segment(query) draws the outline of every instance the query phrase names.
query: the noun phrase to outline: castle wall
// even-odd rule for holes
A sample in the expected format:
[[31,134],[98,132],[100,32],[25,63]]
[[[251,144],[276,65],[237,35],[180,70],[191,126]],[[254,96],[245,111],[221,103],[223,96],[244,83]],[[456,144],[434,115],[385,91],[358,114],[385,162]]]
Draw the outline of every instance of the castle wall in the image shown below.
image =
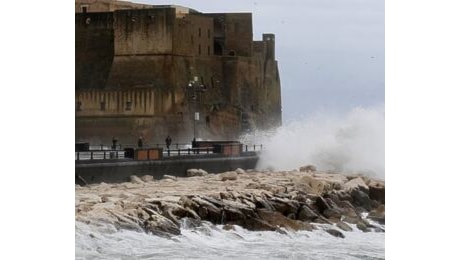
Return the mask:
[[76,89],[87,88],[100,89],[104,87],[111,68],[114,52],[114,36],[112,27],[113,25],[113,16],[109,13],[90,13],[86,14],[78,15],[75,18],[75,79]]
[[[152,9],[121,10],[110,13],[88,13],[76,15],[76,141],[102,141],[109,143],[114,134],[121,140],[135,140],[142,134],[148,142],[162,143],[166,135],[170,134],[174,140],[189,143],[193,136],[194,112],[200,112],[200,120],[195,122],[197,137],[205,139],[235,139],[243,131],[259,128],[264,129],[281,124],[281,103],[280,82],[275,54],[275,39],[273,34],[264,34],[262,41],[252,42],[252,14],[200,14],[184,8],[180,9],[168,7],[161,8],[157,7]],[[205,91],[194,92],[188,85],[194,78]]]
[[175,10],[170,7],[165,9],[142,9],[120,10],[114,12],[114,29],[115,41],[114,43],[115,55],[141,55],[164,54],[172,54],[173,26],[175,18]]

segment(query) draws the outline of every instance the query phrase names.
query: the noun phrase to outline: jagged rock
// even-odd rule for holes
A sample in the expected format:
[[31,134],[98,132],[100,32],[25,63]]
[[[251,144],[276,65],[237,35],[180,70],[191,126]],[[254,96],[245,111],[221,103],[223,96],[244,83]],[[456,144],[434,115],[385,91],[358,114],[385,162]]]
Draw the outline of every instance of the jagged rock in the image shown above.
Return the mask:
[[152,214],[150,219],[144,222],[144,226],[146,230],[156,235],[164,237],[170,237],[172,233],[172,235],[180,235],[180,226],[167,218],[158,214],[154,214],[153,216]]
[[345,237],[340,231],[333,229],[329,229],[325,230],[325,231],[333,236],[341,238],[345,238]]
[[235,228],[234,225],[226,224],[222,227],[224,229],[222,230],[230,231],[228,230],[233,230],[234,232]]
[[299,204],[299,203],[295,201],[291,201],[287,199],[283,199],[275,197],[268,201],[275,209],[275,210],[286,216],[292,213],[296,214],[300,205]]
[[234,221],[232,222],[241,221],[247,218],[246,217],[240,210],[230,207],[226,207],[223,209],[222,218],[222,222],[225,223],[229,221]]
[[369,197],[373,200],[375,200],[380,203],[385,204],[385,187],[380,185],[378,183],[375,185],[369,185]]
[[237,173],[234,171],[229,171],[231,172],[226,172],[221,174],[221,181],[233,180],[237,180],[238,176],[237,178]]
[[373,210],[369,213],[368,218],[373,220],[376,221],[381,224],[385,224],[385,205],[380,205],[378,208]]
[[270,224],[270,225],[283,227],[289,230],[295,231],[302,230],[307,230],[311,231],[312,229],[311,225],[307,223],[295,220],[290,219],[286,217],[279,212],[275,211],[269,211],[265,209],[257,209],[257,213],[260,217],[263,220]]
[[143,175],[141,178],[141,180],[145,182],[149,182],[154,181],[154,177],[151,175]]
[[244,174],[245,172],[246,171],[240,168],[238,168],[234,171],[238,174]]
[[353,231],[352,227],[349,226],[349,225],[342,221],[340,221],[336,223],[336,226],[343,230],[344,231],[348,231],[346,232]]
[[167,179],[175,181],[177,181],[177,177],[175,176],[167,175],[163,175],[163,178],[162,179],[166,180]]
[[323,197],[319,196],[316,200],[316,204],[315,204],[321,214],[327,209],[331,209],[331,207],[326,201]]
[[312,193],[317,195],[321,195],[332,188],[331,187],[326,181],[322,180],[315,179],[314,177],[306,175],[302,177],[297,180],[293,180],[296,189],[303,191],[307,193]]
[[323,215],[330,220],[334,222],[335,222],[339,221],[342,215],[342,211],[338,208],[331,208],[323,211]]
[[317,214],[311,209],[306,205],[304,205],[300,207],[297,217],[298,220],[305,221],[313,221],[318,218],[318,214]]
[[368,227],[368,225],[365,221],[361,219],[361,220],[358,221],[356,225],[358,226],[356,227],[364,232],[370,232],[370,231]]
[[355,190],[357,189],[353,190],[352,189],[351,195],[354,204],[358,206],[363,207],[366,211],[370,211],[372,207],[372,201],[366,193],[360,190]]
[[249,218],[244,220],[244,225],[243,223],[244,228],[245,228],[251,231],[275,231],[277,230],[276,226],[274,226],[268,223],[268,222],[258,218]]
[[199,204],[199,208],[197,211],[198,214],[202,219],[210,221],[213,223],[221,223],[222,217],[222,210],[211,203],[202,199],[195,197],[192,200]]
[[188,169],[186,173],[187,177],[202,176],[208,175],[208,174],[205,170],[201,169]]
[[135,175],[131,175],[130,178],[131,183],[137,184],[141,184],[145,182],[144,181]]
[[275,209],[271,203],[270,203],[265,199],[261,197],[256,196],[255,198],[255,202],[256,208],[264,208],[271,211],[274,211]]
[[369,190],[369,188],[361,177],[357,177],[357,178],[352,179],[344,184],[343,183],[343,188],[344,190],[349,192],[356,189],[363,191],[367,193]]
[[317,171],[317,168],[315,166],[311,165],[305,165],[307,166],[303,166],[299,168],[299,171],[302,172],[313,172]]

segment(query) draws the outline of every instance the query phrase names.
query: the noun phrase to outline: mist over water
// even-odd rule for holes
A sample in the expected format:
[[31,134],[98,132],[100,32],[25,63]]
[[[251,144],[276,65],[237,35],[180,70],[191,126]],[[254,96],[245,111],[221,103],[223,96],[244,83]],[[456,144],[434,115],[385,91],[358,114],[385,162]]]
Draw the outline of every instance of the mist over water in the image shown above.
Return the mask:
[[384,155],[385,131],[384,105],[369,108],[357,107],[345,114],[341,115],[323,112],[319,112],[309,117],[285,123],[282,127],[271,131],[257,131],[243,137],[242,142],[247,143],[263,144],[264,148],[258,165],[258,169],[288,170],[297,169],[301,166],[311,164],[316,166],[318,170],[327,171],[362,173],[369,176],[381,179],[385,179],[385,160]]

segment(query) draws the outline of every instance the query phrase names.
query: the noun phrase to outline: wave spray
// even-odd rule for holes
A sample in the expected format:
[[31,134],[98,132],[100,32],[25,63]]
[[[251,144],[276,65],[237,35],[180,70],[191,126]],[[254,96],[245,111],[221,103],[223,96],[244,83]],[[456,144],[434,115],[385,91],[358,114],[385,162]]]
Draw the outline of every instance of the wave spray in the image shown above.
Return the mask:
[[263,144],[263,149],[258,165],[258,169],[287,170],[297,169],[301,166],[311,164],[323,171],[348,172],[365,174],[371,177],[385,179],[384,152],[385,137],[384,130],[385,126],[384,119],[384,106],[369,108],[356,107],[344,115],[335,115],[324,113],[317,113],[309,118],[288,122],[283,126],[271,131],[256,131],[241,138],[244,143]]

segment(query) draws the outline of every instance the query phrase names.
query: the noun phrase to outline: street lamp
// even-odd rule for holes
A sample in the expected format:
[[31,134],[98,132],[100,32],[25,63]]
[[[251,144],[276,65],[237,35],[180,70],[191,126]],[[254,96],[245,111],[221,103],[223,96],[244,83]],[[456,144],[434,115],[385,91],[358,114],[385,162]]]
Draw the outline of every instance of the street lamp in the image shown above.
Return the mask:
[[195,140],[196,136],[196,121],[199,121],[199,113],[197,110],[197,105],[198,93],[202,93],[206,90],[206,86],[198,82],[198,78],[196,75],[193,80],[188,83],[187,88],[189,91],[193,91],[192,94],[193,92],[192,98],[194,102],[194,109],[193,128],[193,137]]

